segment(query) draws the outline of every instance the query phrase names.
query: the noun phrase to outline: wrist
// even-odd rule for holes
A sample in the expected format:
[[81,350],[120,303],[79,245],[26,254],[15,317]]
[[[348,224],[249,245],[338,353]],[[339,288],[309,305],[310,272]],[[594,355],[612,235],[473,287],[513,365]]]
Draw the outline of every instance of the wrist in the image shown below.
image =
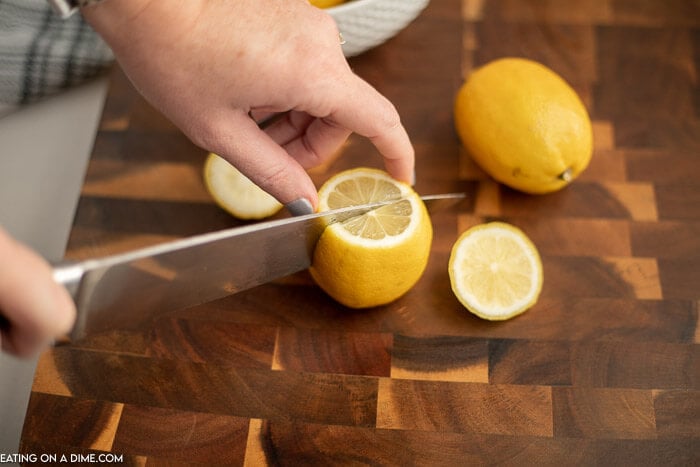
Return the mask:
[[[133,30],[133,25],[143,12],[147,10],[150,3],[159,3],[151,0],[100,0],[85,7],[80,10],[83,17],[103,38],[108,43],[112,46],[114,40],[124,39],[125,31],[129,31],[128,36]],[[165,0],[166,4],[172,0]]]

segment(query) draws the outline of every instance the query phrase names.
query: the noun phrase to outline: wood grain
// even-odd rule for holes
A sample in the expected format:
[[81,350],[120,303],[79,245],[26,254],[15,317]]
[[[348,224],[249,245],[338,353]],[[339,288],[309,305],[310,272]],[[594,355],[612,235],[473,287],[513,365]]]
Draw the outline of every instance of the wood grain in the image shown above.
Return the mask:
[[[113,329],[43,353],[39,362],[22,439],[22,453],[120,453],[126,465],[512,465],[696,465],[700,464],[700,106],[698,79],[700,40],[700,4],[694,0],[589,0],[577,2],[497,0],[433,0],[423,14],[390,42],[350,60],[353,70],[393,100],[416,148],[417,190],[425,194],[463,190],[468,198],[459,205],[433,215],[434,243],[426,272],[410,293],[391,304],[368,310],[348,310],[332,300],[303,272],[209,303],[173,312],[139,329]],[[68,256],[87,258],[243,224],[213,204],[200,177],[206,151],[196,147],[138,95],[118,68],[112,74],[111,86],[72,230]],[[527,196],[495,183],[473,161],[454,131],[452,103],[461,83],[475,67],[502,56],[523,56],[543,62],[570,82],[591,113],[595,150],[590,167],[568,188],[545,196]],[[491,220],[509,221],[527,233],[541,252],[545,281],[539,302],[524,315],[505,322],[487,322],[467,313],[451,292],[446,266],[454,240],[468,227]],[[381,167],[380,158],[368,140],[354,135],[328,162],[308,172],[318,186],[335,172],[361,165]]]

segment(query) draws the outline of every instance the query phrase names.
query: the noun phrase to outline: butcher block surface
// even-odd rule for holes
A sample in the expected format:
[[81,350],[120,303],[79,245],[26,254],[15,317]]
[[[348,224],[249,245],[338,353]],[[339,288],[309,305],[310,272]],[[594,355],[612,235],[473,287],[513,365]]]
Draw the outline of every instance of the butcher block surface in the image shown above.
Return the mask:
[[[632,0],[542,1],[434,0],[416,21],[386,44],[350,60],[353,69],[396,104],[416,149],[418,193],[466,192],[466,201],[433,215],[434,241],[427,271],[413,290],[391,305],[361,311],[346,309],[329,298],[302,272],[217,301],[169,313],[138,329],[115,329],[45,351],[37,369],[20,448],[25,453],[82,454],[114,453],[128,465],[475,465],[700,465],[700,76],[700,2],[692,0]],[[200,177],[206,155],[140,97],[116,67],[71,234],[68,258],[94,257],[243,224],[215,206]],[[454,97],[464,78],[477,66],[504,56],[528,57],[549,66],[574,86],[591,114],[595,149],[590,167],[567,188],[549,195],[526,195],[497,184],[473,163],[455,135],[452,112]],[[468,314],[451,292],[447,269],[450,248],[467,227],[491,220],[502,220],[520,227],[541,252],[545,281],[539,302],[525,314],[505,322],[491,323]],[[310,173],[318,186],[333,173],[358,166],[382,167],[380,156],[367,140],[353,135],[334,158]]]

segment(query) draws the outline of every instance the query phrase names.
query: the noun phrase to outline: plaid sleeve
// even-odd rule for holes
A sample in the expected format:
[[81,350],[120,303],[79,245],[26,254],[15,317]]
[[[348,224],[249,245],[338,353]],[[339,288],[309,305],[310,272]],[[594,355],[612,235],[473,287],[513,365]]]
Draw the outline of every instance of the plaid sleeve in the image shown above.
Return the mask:
[[16,108],[86,81],[101,73],[113,62],[112,51],[78,14],[64,20],[50,8],[45,0],[0,0],[0,116]]

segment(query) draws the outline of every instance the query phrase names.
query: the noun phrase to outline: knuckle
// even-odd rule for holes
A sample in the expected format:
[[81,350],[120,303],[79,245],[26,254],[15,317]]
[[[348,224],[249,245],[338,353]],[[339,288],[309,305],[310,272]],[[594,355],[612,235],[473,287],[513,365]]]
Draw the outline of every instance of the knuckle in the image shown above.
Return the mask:
[[324,158],[317,150],[310,139],[306,137],[302,139],[302,144],[305,152],[304,159],[304,165],[308,167],[315,167],[320,165],[324,162]]
[[382,98],[376,116],[377,120],[377,133],[384,133],[394,131],[402,126],[401,118],[397,110],[393,104],[385,98]]
[[231,134],[231,128],[223,122],[207,119],[200,119],[187,126],[181,128],[183,132],[190,140],[195,145],[208,151],[217,152],[221,152],[223,148],[228,147]]

